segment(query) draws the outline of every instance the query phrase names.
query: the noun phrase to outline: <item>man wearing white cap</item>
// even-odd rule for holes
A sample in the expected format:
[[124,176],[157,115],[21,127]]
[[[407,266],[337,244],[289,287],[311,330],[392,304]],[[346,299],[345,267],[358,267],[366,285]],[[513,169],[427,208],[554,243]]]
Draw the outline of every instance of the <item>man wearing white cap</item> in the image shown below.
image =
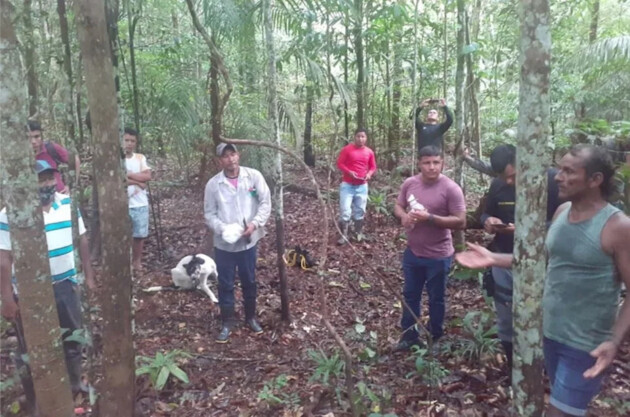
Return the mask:
[[257,288],[255,278],[257,243],[265,234],[263,227],[269,218],[271,209],[270,191],[261,173],[254,169],[239,166],[240,155],[233,144],[222,143],[217,146],[216,151],[222,171],[209,180],[205,188],[204,205],[204,215],[208,226],[214,233],[215,260],[217,267],[219,286],[219,302],[222,323],[221,330],[216,339],[216,343],[227,343],[234,321],[235,304],[234,291],[234,281],[237,269],[241,281],[245,318],[248,327],[256,334],[262,333],[263,329],[256,319],[256,300]]

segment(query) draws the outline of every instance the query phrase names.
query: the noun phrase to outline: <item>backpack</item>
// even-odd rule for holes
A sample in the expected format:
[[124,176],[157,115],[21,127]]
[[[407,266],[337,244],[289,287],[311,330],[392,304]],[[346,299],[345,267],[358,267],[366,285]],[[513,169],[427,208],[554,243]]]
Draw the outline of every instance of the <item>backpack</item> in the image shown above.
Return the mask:
[[[66,180],[66,171],[65,167],[60,169],[60,164],[67,164],[61,160],[61,158],[56,149],[54,145],[54,142],[50,141],[46,141],[44,144],[47,153],[50,155],[57,166],[57,170],[60,172],[62,181],[64,185],[68,184]],[[68,153],[68,161],[72,156],[73,158],[72,154]]]

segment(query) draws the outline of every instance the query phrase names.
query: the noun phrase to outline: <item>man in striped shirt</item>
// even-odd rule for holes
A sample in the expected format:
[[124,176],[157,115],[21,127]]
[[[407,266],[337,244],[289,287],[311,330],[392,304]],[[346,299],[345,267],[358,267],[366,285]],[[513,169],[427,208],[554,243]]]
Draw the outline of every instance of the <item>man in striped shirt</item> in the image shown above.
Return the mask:
[[[38,176],[40,201],[42,205],[51,275],[60,327],[67,330],[62,337],[67,337],[75,330],[82,328],[82,318],[72,236],[71,205],[69,196],[56,192],[55,169],[46,161],[38,160],[35,165]],[[4,318],[14,322],[19,335],[21,335],[21,326],[17,296],[20,282],[16,282],[16,293],[12,285],[12,248],[6,208],[0,210],[0,275],[1,313]],[[71,388],[74,394],[87,390],[81,382],[81,345],[75,342],[64,342],[64,350]],[[86,284],[91,290],[95,287],[94,274],[89,261],[89,250],[83,222],[79,213],[78,218],[78,227],[80,236],[79,251],[84,272]],[[19,349],[16,362],[20,370],[20,374],[29,406],[34,407],[35,403],[33,385],[29,370],[21,360],[26,351],[23,337],[18,337]]]

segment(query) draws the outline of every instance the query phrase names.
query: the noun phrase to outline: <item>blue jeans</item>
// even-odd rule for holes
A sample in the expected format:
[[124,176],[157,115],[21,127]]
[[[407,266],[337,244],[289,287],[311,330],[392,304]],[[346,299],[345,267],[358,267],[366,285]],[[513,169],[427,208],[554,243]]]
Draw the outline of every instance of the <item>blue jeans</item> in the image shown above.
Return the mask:
[[247,250],[238,252],[230,252],[215,248],[215,262],[217,266],[218,280],[218,295],[220,307],[234,307],[235,303],[234,290],[234,283],[237,268],[241,284],[244,303],[256,301],[257,287],[255,279],[255,274],[257,245]]
[[352,216],[352,220],[362,220],[365,215],[368,197],[368,184],[356,185],[352,185],[342,181],[340,188],[340,220],[344,222],[349,222]]
[[549,377],[551,389],[550,404],[562,412],[576,416],[584,416],[589,403],[601,389],[603,374],[591,379],[583,378],[583,372],[594,365],[596,361],[588,352],[579,350],[544,337],[543,344],[545,367]]
[[[426,284],[429,301],[429,330],[434,341],[438,339],[443,335],[443,326],[445,314],[445,294],[447,277],[450,269],[452,257],[430,259],[418,257],[408,248],[404,251],[402,265],[404,277],[404,284],[403,295],[406,302],[416,316],[420,318],[422,292]],[[407,340],[418,340],[418,333],[414,326],[416,322],[407,309],[403,307],[403,315],[401,321],[401,326],[404,332],[402,339]]]

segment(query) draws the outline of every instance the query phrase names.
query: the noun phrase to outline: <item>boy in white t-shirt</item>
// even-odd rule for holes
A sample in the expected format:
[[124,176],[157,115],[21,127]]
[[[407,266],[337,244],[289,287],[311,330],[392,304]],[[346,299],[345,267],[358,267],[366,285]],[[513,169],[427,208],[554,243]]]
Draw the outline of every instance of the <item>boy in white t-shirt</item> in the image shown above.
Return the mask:
[[132,267],[136,272],[140,272],[142,268],[141,262],[144,240],[148,235],[149,223],[149,209],[147,191],[146,193],[147,182],[151,180],[151,170],[147,163],[145,156],[134,152],[136,148],[138,135],[137,131],[131,128],[125,128],[124,135],[124,149],[126,158],[125,162],[127,174],[129,205],[129,214],[132,222],[133,232],[132,259]]

